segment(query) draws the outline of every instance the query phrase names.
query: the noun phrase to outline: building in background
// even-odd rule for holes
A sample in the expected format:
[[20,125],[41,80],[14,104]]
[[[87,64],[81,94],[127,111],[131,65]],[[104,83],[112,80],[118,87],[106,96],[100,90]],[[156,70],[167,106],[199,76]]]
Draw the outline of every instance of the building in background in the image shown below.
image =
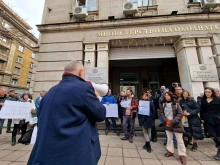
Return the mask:
[[33,47],[37,46],[38,40],[34,35],[28,32],[33,28],[29,25],[18,15],[2,1],[0,1],[0,86],[4,86],[10,89],[15,89],[17,93],[21,94],[25,91],[28,91],[30,86],[33,70],[35,66],[35,54],[33,51]]
[[46,0],[43,15],[42,24],[37,27],[41,34],[40,44],[38,52],[38,63],[34,77],[35,83],[30,85],[36,97],[42,88],[47,90],[60,81],[62,77],[64,65],[69,61],[74,60],[81,60],[84,64],[90,77],[109,84],[114,94],[118,93],[129,86],[135,89],[135,95],[140,96],[141,92],[150,88],[155,92],[161,85],[165,85],[171,89],[173,82],[181,83],[183,88],[189,90],[195,98],[208,86],[216,88],[219,87],[220,67],[220,0],[62,0]]

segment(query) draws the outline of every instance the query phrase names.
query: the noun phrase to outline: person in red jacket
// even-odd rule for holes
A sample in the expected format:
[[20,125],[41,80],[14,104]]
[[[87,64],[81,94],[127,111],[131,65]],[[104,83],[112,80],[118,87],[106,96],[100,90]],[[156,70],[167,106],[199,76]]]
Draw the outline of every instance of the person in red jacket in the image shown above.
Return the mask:
[[[123,128],[125,135],[121,140],[129,140],[130,144],[131,143],[133,142],[134,130],[135,121],[138,105],[138,99],[133,97],[132,98],[133,92],[134,91],[130,88],[128,88],[126,92],[127,96],[123,101],[127,101],[129,102],[129,106],[125,107],[123,107]],[[121,101],[121,105],[123,105],[122,103]]]

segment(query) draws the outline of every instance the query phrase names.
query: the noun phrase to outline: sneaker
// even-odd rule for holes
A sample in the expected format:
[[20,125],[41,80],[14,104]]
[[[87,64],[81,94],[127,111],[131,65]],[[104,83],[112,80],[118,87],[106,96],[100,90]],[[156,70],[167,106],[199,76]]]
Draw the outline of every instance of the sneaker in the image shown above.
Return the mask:
[[167,152],[164,156],[166,157],[170,157],[174,155],[174,154],[168,151]]
[[114,132],[118,135],[116,136],[118,136],[121,134],[117,131]]
[[130,137],[129,140],[130,143],[133,143],[133,137]]
[[128,138],[126,137],[122,137],[121,140],[128,140]]
[[220,152],[218,150],[216,154],[214,157],[215,160],[220,160]]
[[191,151],[196,152],[198,148],[198,147],[197,143],[194,143],[191,149]]
[[157,142],[157,138],[153,138],[152,142],[155,143]]
[[187,163],[186,158],[186,156],[180,156],[180,160],[182,164],[186,164]]
[[110,130],[106,130],[105,133],[105,135],[108,135],[109,131]]

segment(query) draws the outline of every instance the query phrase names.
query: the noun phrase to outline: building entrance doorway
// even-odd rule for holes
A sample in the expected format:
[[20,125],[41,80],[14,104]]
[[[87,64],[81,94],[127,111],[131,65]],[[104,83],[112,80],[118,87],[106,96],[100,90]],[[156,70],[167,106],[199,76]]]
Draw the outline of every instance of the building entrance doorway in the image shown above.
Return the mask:
[[178,67],[176,58],[164,58],[160,59],[146,59],[124,60],[110,60],[109,71],[109,82],[110,82],[113,95],[118,96],[121,90],[126,91],[128,87],[132,88],[136,97],[141,98],[141,93],[150,89],[152,90],[154,96],[158,89],[159,90],[161,85],[164,85],[171,90],[172,86],[172,83],[176,82],[180,82]]
[[127,89],[130,88],[133,90],[133,94],[136,96],[140,95],[139,94],[139,73],[120,73],[120,91],[125,91],[125,93]]

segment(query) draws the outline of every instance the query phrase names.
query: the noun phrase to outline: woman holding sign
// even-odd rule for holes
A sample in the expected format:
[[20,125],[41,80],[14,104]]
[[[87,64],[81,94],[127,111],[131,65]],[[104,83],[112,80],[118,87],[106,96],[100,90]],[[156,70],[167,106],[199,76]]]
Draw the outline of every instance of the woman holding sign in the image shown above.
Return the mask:
[[148,99],[148,95],[145,91],[142,95],[142,100],[139,101],[139,107],[138,114],[139,124],[143,131],[146,142],[144,146],[143,145],[143,149],[147,150],[147,152],[151,153],[152,149],[151,148],[150,142],[151,134],[151,127],[152,127],[155,114],[154,106],[152,102]]
[[22,120],[18,119],[13,119],[14,126],[12,134],[12,141],[11,145],[14,146],[16,145],[16,137],[19,127],[21,127],[21,129],[22,133],[20,139],[19,137],[18,143],[21,143],[22,138],[24,134],[25,134],[27,130],[27,126],[29,121],[32,117],[31,116],[31,112],[35,110],[35,105],[33,101],[34,100],[29,99],[29,93],[24,93],[22,96],[21,102],[28,102],[32,104],[33,104],[33,108],[31,109],[30,110],[30,114],[28,118]]
[[163,156],[168,157],[170,157],[174,155],[174,149],[173,138],[173,134],[177,135],[176,136],[177,141],[178,145],[178,153],[182,164],[186,164],[186,149],[183,140],[182,135],[183,137],[184,129],[182,123],[182,117],[183,117],[182,113],[183,113],[181,108],[179,104],[175,102],[175,97],[172,92],[165,92],[164,97],[165,97],[165,101],[163,105],[162,106],[161,112],[161,116],[164,122],[164,128],[166,132],[167,136],[167,153]]
[[189,92],[185,90],[182,94],[182,99],[180,100],[180,104],[183,111],[183,115],[188,118],[188,126],[184,126],[185,133],[184,134],[184,142],[186,147],[187,147],[189,143],[189,139],[192,139],[193,137],[193,143],[192,148],[191,150],[195,152],[198,148],[197,142],[199,141],[197,140],[203,140],[204,138],[202,132],[201,123],[200,119],[198,115],[200,113],[200,109],[199,106],[194,99],[190,97],[190,93]]

